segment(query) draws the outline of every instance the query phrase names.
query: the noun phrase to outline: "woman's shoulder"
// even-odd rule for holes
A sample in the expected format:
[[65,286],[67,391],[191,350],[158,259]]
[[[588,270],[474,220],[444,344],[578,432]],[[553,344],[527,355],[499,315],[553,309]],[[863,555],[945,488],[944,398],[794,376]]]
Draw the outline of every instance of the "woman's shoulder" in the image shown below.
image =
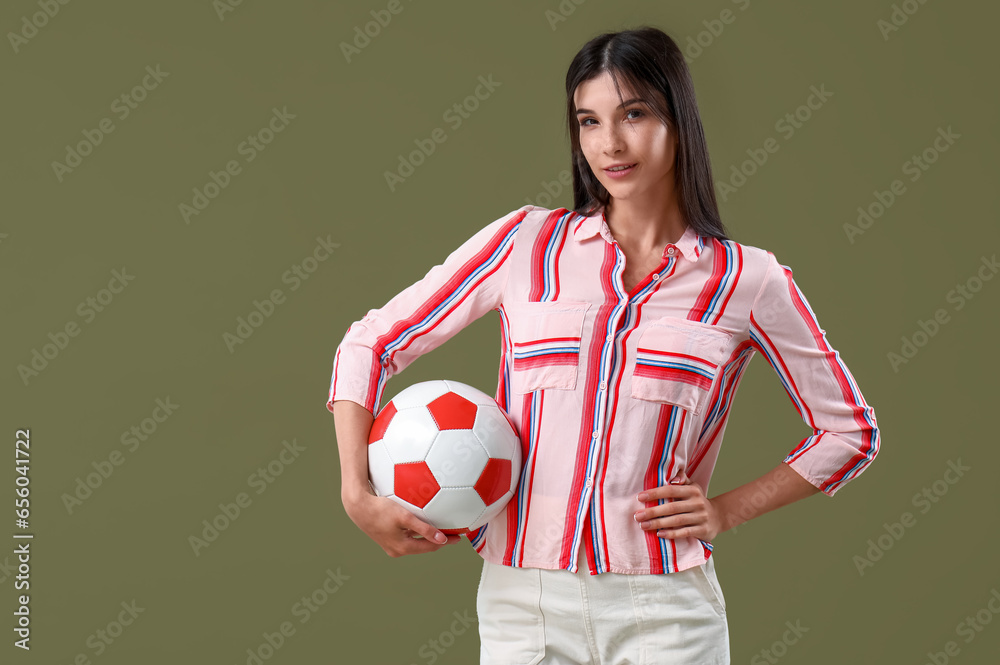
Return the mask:
[[570,216],[577,219],[583,219],[587,216],[569,209],[560,207],[558,208],[549,208],[533,204],[527,204],[515,210],[510,213],[511,215],[523,212],[526,213],[525,217],[546,219],[554,214],[558,217]]
[[587,216],[566,208],[549,208],[532,204],[526,204],[507,213],[494,223],[506,222],[514,219],[518,219],[518,235],[522,237],[532,235],[539,232],[544,227],[546,223],[559,222],[576,225],[587,219]]
[[777,262],[774,253],[766,248],[746,243],[742,243],[732,239],[721,239],[715,238],[714,240],[722,245],[728,251],[738,253],[744,262],[751,263],[764,267],[772,261]]

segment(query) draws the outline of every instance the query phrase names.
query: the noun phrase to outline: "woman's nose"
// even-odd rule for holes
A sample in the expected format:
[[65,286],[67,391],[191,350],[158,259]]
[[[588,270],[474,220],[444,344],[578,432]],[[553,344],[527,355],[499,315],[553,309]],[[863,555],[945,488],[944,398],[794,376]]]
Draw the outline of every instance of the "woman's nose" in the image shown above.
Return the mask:
[[604,137],[604,146],[606,154],[612,155],[620,151],[624,146],[624,142],[618,129],[612,128],[607,131]]

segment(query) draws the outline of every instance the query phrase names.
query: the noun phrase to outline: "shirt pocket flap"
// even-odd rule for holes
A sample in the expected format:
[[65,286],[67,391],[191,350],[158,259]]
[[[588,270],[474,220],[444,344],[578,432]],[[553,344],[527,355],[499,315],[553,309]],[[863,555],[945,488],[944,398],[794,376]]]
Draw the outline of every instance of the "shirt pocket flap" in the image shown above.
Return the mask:
[[652,322],[642,333],[637,346],[635,363],[632,376],[631,395],[638,399],[672,404],[685,409],[696,415],[701,414],[720,365],[725,358],[733,333],[709,324],[671,317],[665,317]]
[[573,390],[576,386],[584,323],[591,303],[582,301],[555,301],[551,302],[525,302],[505,303],[510,341],[512,346],[511,365],[511,390],[517,394],[525,394],[539,389],[552,388]]

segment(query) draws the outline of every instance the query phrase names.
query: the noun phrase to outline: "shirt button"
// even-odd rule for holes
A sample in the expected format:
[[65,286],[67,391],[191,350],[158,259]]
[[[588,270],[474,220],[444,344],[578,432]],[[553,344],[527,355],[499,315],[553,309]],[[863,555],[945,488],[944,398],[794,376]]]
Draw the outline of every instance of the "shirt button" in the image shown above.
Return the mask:
[[602,390],[606,389],[607,385],[607,383],[603,381],[600,384],[600,389]]
[[654,273],[653,276],[652,275],[654,281],[659,279],[660,278],[660,274],[658,273]]
[[613,335],[609,335],[611,334],[607,335],[606,340],[610,342],[611,341],[613,341]]
[[594,431],[592,434],[592,438],[597,438],[599,433],[598,431]]
[[672,246],[667,249],[667,253],[670,255],[671,255],[675,254],[676,250],[676,248]]
[[588,478],[586,481],[586,485],[587,487],[591,487],[593,482],[592,479]]

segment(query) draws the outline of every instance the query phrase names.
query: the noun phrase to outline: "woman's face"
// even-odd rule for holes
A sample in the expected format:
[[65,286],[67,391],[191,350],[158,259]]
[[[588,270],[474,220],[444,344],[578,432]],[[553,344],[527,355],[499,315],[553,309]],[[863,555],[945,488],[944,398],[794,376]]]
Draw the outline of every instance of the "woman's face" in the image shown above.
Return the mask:
[[[655,192],[654,199],[673,190],[673,170],[678,137],[652,112],[650,107],[623,84],[622,94],[625,104],[621,106],[611,76],[603,71],[600,76],[583,82],[577,88],[574,95],[582,151],[594,174],[614,199],[643,199]],[[610,167],[623,164],[631,167],[616,175],[609,171]]]

